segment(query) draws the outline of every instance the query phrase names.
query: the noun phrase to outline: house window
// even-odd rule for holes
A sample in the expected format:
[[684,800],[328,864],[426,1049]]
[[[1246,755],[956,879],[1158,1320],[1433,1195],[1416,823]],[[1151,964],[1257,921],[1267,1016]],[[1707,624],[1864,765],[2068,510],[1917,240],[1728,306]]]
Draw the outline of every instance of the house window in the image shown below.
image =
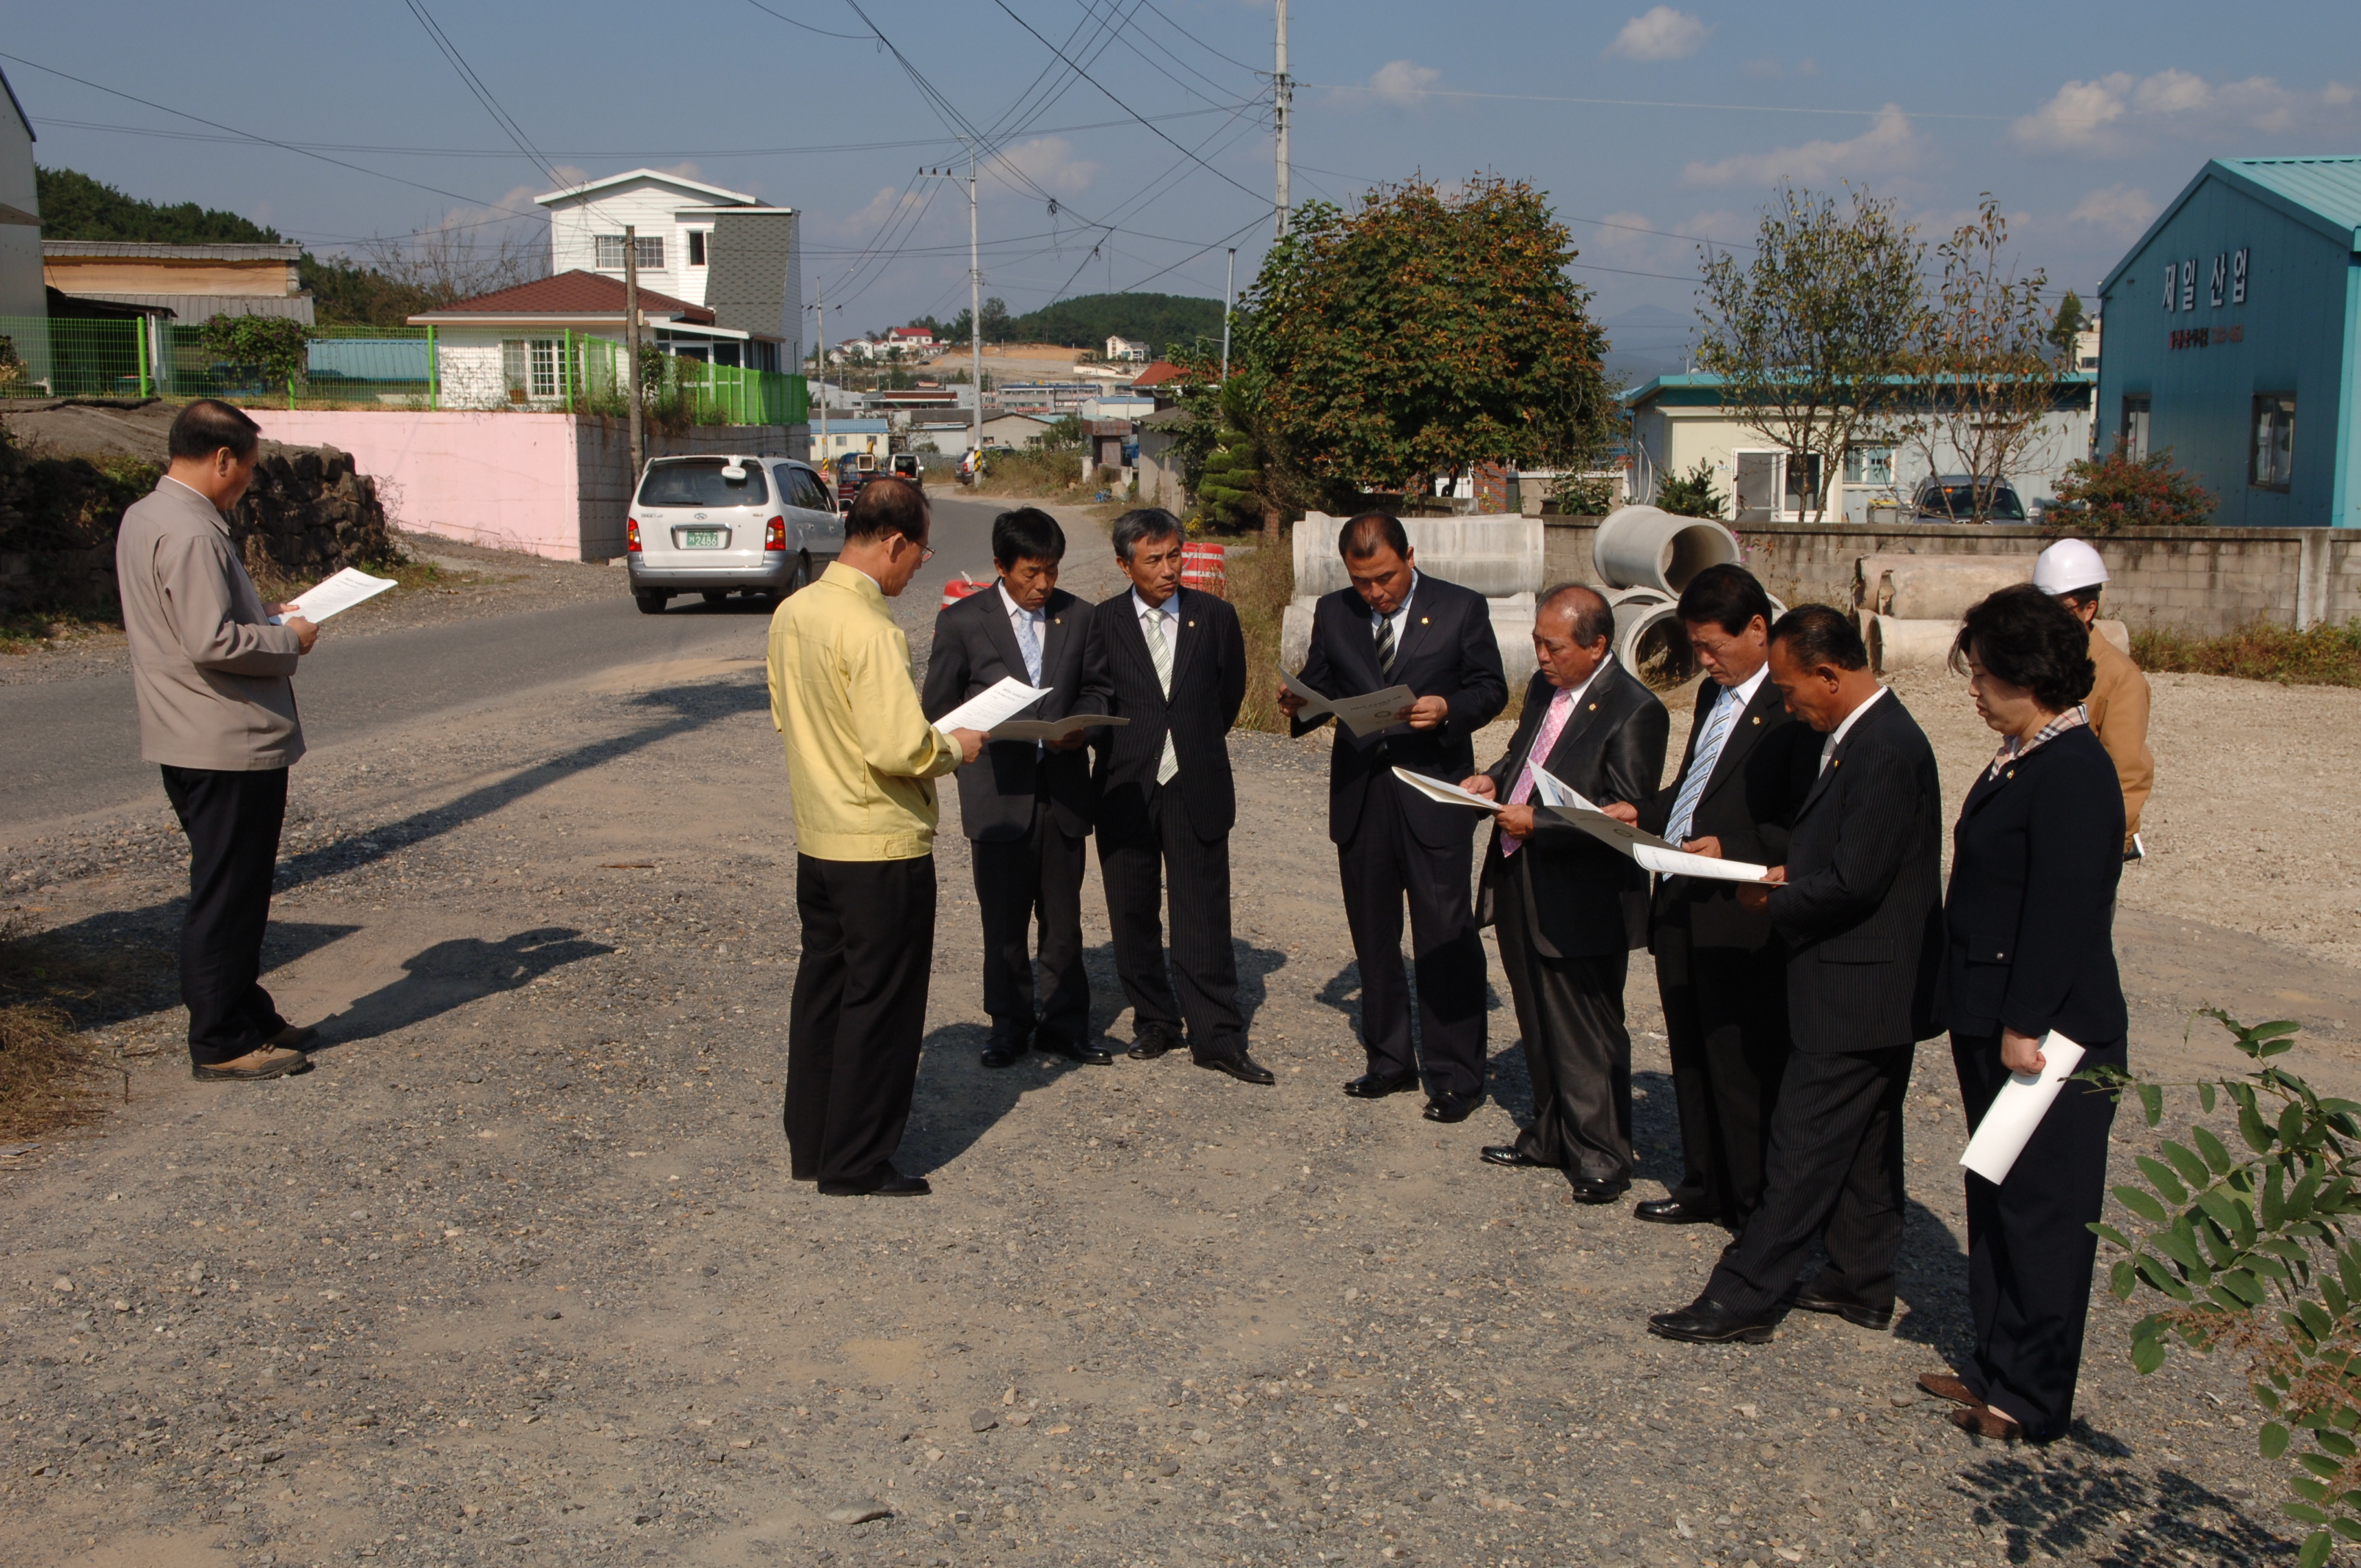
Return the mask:
[[2150,399],[2145,395],[2125,397],[2122,405],[2122,440],[2125,454],[2132,461],[2145,461],[2149,452]]
[[[620,235],[601,235],[595,237],[597,269],[600,270],[621,271],[625,269],[624,236]],[[664,243],[661,236],[650,237],[634,236],[638,268],[643,270],[660,270],[664,269]]]
[[705,231],[690,230],[687,234],[688,265],[692,267],[702,267],[708,264],[708,234]]
[[1844,481],[1847,485],[1866,486],[1884,486],[1893,483],[1893,448],[1882,446],[1849,446],[1846,451],[1844,462]]
[[559,343],[557,339],[507,339],[500,342],[504,387],[510,402],[520,403],[535,399],[552,399],[559,395]]
[[2290,486],[2296,403],[2292,397],[2268,395],[2254,399],[2250,483],[2254,488],[2283,492]]

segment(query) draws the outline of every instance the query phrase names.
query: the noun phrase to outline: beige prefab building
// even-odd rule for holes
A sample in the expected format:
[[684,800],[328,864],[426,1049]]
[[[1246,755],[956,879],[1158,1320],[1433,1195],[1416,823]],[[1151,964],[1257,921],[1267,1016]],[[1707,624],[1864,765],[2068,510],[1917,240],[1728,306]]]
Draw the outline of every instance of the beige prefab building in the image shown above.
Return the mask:
[[45,240],[40,245],[45,282],[66,295],[93,301],[169,310],[181,323],[193,325],[217,315],[261,315],[314,323],[313,301],[299,280],[300,246],[290,244],[153,244],[107,241]]
[[[1707,465],[1735,523],[1806,521],[1813,476],[1722,403],[1719,377],[1698,373],[1658,377],[1625,396],[1631,422],[1630,492],[1636,499],[1653,498],[1661,480]],[[1929,465],[1924,453],[1909,441],[1860,442],[1841,455],[1823,455],[1820,463],[1838,466],[1825,501],[1828,516],[1866,526],[1872,504],[1908,506],[1921,479],[1962,471],[1964,463]],[[2070,464],[2090,455],[2093,375],[2072,370],[2056,376],[2049,411],[2020,464],[2007,476],[2029,513],[2053,499]]]

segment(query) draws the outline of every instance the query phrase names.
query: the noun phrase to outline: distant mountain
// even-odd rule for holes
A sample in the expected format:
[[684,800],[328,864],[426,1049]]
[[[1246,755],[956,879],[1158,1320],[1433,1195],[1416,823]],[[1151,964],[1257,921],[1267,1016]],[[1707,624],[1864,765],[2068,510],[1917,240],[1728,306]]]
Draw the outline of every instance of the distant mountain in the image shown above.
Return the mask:
[[1695,315],[1649,303],[1620,308],[1605,323],[1610,347],[1602,359],[1610,384],[1619,388],[1636,386],[1656,376],[1679,373],[1688,367],[1699,325]]
[[1218,342],[1222,327],[1223,305],[1214,300],[1155,293],[1108,293],[1072,298],[1012,319],[1008,324],[1009,341],[1054,343],[1076,347],[1103,347],[1107,336],[1119,335],[1149,343],[1153,355],[1163,356],[1173,345],[1188,345],[1202,338]]

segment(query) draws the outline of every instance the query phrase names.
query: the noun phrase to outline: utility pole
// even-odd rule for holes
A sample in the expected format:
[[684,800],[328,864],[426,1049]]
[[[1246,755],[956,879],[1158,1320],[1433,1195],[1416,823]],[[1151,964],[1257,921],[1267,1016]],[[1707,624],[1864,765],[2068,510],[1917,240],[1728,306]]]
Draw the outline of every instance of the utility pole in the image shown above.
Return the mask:
[[1276,0],[1277,22],[1276,65],[1274,79],[1277,236],[1283,239],[1288,235],[1290,203],[1290,181],[1289,121],[1292,84],[1289,71],[1288,49],[1288,0]]
[[1235,267],[1236,247],[1229,247],[1225,277],[1224,311],[1221,358],[1221,375],[1223,381],[1226,381],[1229,360],[1231,335],[1230,319],[1234,302]]
[[635,225],[625,225],[623,236],[626,306],[625,335],[629,369],[628,421],[631,493],[635,493],[644,464],[644,445],[642,399],[640,311]]
[[[983,444],[983,420],[981,362],[981,280],[976,172],[976,148],[969,142],[970,164],[966,178],[971,213],[971,357],[974,411],[972,424],[972,448],[980,454]],[[922,170],[921,178],[957,179],[957,175],[950,170]]]
[[828,446],[828,400],[826,388],[827,367],[824,292],[824,280],[815,284],[815,310],[817,313],[818,367],[820,390],[819,422],[820,458],[817,465],[823,476],[823,482],[829,485],[831,502],[834,498],[834,480],[828,476],[827,465]]

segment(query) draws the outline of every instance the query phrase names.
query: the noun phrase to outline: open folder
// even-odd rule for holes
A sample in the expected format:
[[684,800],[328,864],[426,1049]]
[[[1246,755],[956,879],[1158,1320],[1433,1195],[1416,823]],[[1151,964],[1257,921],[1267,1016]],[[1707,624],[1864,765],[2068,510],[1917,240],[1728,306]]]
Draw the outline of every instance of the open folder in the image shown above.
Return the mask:
[[1061,741],[1084,729],[1098,727],[1126,727],[1130,721],[1126,718],[1099,714],[1075,714],[1054,720],[1034,719],[1010,719],[994,726],[988,733],[988,739],[995,741],[1026,740],[1054,743]]
[[[1661,839],[1607,816],[1576,791],[1543,769],[1534,768],[1538,807],[1633,858],[1645,870],[1667,875],[1679,874],[1730,882],[1759,882],[1768,873],[1765,866],[1702,856],[1681,850]],[[1468,806],[1498,813],[1503,803],[1396,766],[1395,774],[1427,797],[1446,804]]]
[[1395,685],[1376,693],[1332,699],[1318,694],[1281,670],[1281,679],[1287,689],[1305,702],[1296,717],[1309,720],[1332,714],[1357,738],[1400,722],[1418,699],[1408,685]]

